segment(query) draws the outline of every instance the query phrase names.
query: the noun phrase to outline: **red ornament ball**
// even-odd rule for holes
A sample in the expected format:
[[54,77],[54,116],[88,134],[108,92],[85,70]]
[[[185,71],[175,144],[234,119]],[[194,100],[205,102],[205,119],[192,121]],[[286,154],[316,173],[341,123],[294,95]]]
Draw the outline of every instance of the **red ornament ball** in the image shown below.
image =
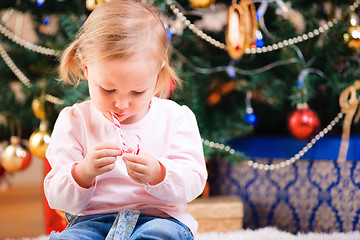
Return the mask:
[[308,140],[315,136],[315,135],[320,129],[320,121],[318,115],[312,110],[307,107],[298,107],[297,109],[292,112],[289,116],[288,121],[288,129],[291,135],[295,138],[301,140]]

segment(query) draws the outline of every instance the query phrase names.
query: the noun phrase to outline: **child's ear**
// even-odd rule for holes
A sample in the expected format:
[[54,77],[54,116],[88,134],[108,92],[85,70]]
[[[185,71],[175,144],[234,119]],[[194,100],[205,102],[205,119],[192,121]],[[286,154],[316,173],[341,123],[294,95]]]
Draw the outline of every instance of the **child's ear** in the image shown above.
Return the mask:
[[80,54],[79,57],[80,62],[81,66],[85,79],[88,79],[88,69],[86,60],[84,56],[85,55]]
[[165,66],[166,62],[165,59],[162,63],[161,68],[159,69],[161,69]]

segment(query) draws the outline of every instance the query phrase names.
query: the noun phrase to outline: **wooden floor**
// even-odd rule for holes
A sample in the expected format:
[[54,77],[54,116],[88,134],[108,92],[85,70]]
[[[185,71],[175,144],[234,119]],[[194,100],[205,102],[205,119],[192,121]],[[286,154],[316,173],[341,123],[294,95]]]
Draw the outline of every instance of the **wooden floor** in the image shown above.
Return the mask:
[[[26,169],[22,171],[7,175],[6,178],[11,186],[5,192],[1,183],[0,192],[0,240],[7,239],[7,238],[16,239],[26,237],[35,237],[43,235],[46,233],[45,226],[45,217],[43,203],[43,192],[42,187],[44,175],[44,160],[38,158],[33,156],[30,166]],[[0,150],[4,145],[0,142]]]
[[10,188],[10,189],[0,193],[0,239],[12,238],[31,237],[39,236],[45,234],[44,212],[43,205],[43,194],[41,185],[35,185],[37,186],[14,188]]

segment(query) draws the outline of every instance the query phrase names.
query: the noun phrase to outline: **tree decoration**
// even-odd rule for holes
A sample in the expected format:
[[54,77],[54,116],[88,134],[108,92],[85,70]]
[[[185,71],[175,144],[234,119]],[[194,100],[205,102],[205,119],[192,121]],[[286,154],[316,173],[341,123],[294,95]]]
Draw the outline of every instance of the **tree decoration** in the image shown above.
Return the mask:
[[261,1],[261,3],[257,9],[256,14],[256,19],[259,20],[264,16],[266,11],[268,7],[268,2],[266,1]]
[[40,7],[44,4],[45,0],[37,0],[37,6]]
[[246,111],[245,120],[249,125],[254,126],[257,124],[257,119],[254,113],[253,109],[251,105],[251,99],[252,95],[251,91],[247,91],[245,102],[246,102]]
[[32,108],[33,112],[37,118],[42,120],[46,118],[45,105],[45,101],[44,96],[40,96],[42,97],[36,98],[32,101]]
[[3,167],[5,171],[11,173],[20,171],[25,169],[30,165],[31,161],[32,158],[30,153],[25,146],[21,144],[21,142],[20,137],[12,136],[10,139],[10,145],[4,148],[4,149],[1,154],[1,166]]
[[19,120],[15,115],[10,112],[3,112],[2,115],[6,118],[5,122],[9,125],[11,134],[10,140],[10,144],[0,150],[1,154],[0,161],[0,177],[2,177],[4,172],[12,173],[20,171],[26,169],[30,165],[32,157],[29,151],[21,142],[21,138],[20,138],[22,130]]
[[58,34],[59,24],[59,20],[57,16],[55,15],[51,15],[49,16],[44,16],[42,19],[41,24],[39,27],[39,32],[46,35],[51,36],[56,36],[57,32]]
[[46,150],[49,144],[51,135],[50,131],[48,129],[48,124],[46,120],[42,120],[40,124],[39,130],[38,130],[31,134],[30,138],[29,139],[29,147],[30,151],[33,155],[42,159],[45,159],[45,156]]
[[292,23],[295,28],[296,33],[300,35],[301,35],[305,32],[306,28],[306,23],[305,19],[303,15],[300,11],[297,11],[292,8],[289,8],[289,13],[285,16],[284,17],[285,19],[289,19]]
[[228,6],[222,3],[213,4],[210,8],[200,9],[197,10],[199,16],[201,16],[201,19],[197,20],[194,21],[194,23],[197,27],[198,28],[202,30],[214,32],[218,32],[223,31],[223,30],[227,23],[227,14]]
[[[266,46],[254,48],[245,48],[245,54],[257,54],[270,52],[274,51],[279,50],[285,47],[295,45],[298,43],[309,40],[327,31],[339,22],[337,18],[334,18],[329,21],[310,31],[304,34],[280,41]],[[174,3],[172,0],[166,0],[166,2],[174,14],[181,17],[187,27],[196,35],[205,41],[218,48],[224,50],[228,50],[227,46],[223,43],[213,38],[201,30],[188,20],[178,7]],[[353,9],[357,8],[359,4],[358,0],[353,3],[353,4],[349,6],[349,9]]]
[[222,97],[228,94],[236,89],[236,83],[235,81],[231,81],[221,84],[221,85],[216,87],[214,91],[210,94],[207,100],[207,103],[211,106],[218,104],[221,101]]
[[289,14],[289,5],[284,3],[284,1],[280,0],[275,0],[275,2],[277,3],[278,9],[277,7],[276,12],[278,15],[282,15],[285,16]]
[[228,14],[228,22],[226,32],[226,47],[229,54],[231,58],[236,59],[240,59],[242,56],[244,52],[245,44],[245,27],[244,12],[242,8],[237,4],[234,4],[229,7]]
[[[345,116],[343,124],[343,130],[341,138],[341,142],[337,162],[346,162],[347,153],[349,145],[350,129],[353,118],[358,108],[359,100],[357,96],[356,91],[360,89],[360,80],[356,80],[354,84],[344,89],[340,95],[339,100],[339,104],[341,108],[341,112],[346,115]],[[359,119],[359,113],[355,117],[354,122],[357,122]]]
[[236,60],[241,58],[246,48],[256,48],[255,41],[256,43],[256,33],[257,27],[255,6],[251,0],[243,0],[238,4],[233,4],[229,7],[228,12],[228,22],[226,30],[226,47],[230,57]]
[[168,25],[169,23],[168,30],[170,31],[171,35],[182,35],[185,28],[183,21],[178,17],[177,16],[175,20],[169,19],[167,21]]
[[233,63],[230,63],[227,67],[226,65],[225,71],[226,69],[226,72],[230,78],[235,78],[236,76],[236,71],[233,65]]
[[246,39],[245,44],[245,48],[255,49],[256,47],[256,39],[257,41],[256,32],[257,28],[258,30],[256,16],[256,11],[255,6],[252,0],[241,0],[240,5],[244,11],[245,23],[245,29],[246,33],[245,38]]
[[204,8],[210,6],[210,5],[215,3],[216,0],[189,0],[190,4],[195,8]]
[[260,30],[256,30],[256,46],[259,47],[259,48],[264,46],[264,43],[263,36]]
[[320,120],[318,116],[313,110],[309,109],[308,105],[306,103],[304,104],[298,104],[297,108],[289,115],[288,120],[288,129],[292,136],[300,140],[308,140],[310,139],[319,131],[320,127]]
[[[306,86],[310,85],[309,84],[305,84],[305,82],[309,74],[315,74],[324,79],[326,79],[327,78],[325,74],[321,71],[319,69],[307,67],[300,71],[300,73],[298,77],[297,86],[298,93],[296,95],[296,104],[301,103],[299,104],[305,103],[308,101],[309,97],[309,93]],[[304,61],[304,65],[309,65],[311,64],[310,62],[306,64]]]
[[38,42],[39,38],[38,39],[38,35],[36,32],[36,24],[34,20],[32,15],[28,12],[24,13],[13,9],[9,9],[5,11],[5,12],[2,16],[1,21],[5,27],[6,27],[14,33],[17,37],[18,38],[22,38],[27,41],[34,43]]
[[357,15],[353,13],[350,17],[350,26],[348,30],[348,33],[344,33],[343,36],[345,43],[347,43],[349,47],[354,48],[356,52],[356,53],[360,53],[360,30],[359,21]]
[[51,135],[48,129],[48,123],[46,119],[45,100],[45,94],[43,93],[40,97],[33,100],[32,104],[32,108],[34,113],[37,118],[41,120],[39,130],[38,130],[31,134],[30,138],[29,139],[29,148],[31,153],[36,156],[42,159],[46,158],[45,157],[46,150],[50,141],[50,135]]
[[97,5],[100,5],[106,1],[104,0],[86,0],[86,5],[87,9],[91,11],[95,9]]

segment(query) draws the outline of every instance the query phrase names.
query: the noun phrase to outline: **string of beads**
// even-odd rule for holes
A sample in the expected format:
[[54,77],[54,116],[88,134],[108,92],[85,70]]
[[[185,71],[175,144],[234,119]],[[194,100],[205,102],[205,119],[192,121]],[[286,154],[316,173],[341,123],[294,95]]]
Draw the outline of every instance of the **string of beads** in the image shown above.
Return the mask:
[[[0,55],[4,61],[5,63],[16,76],[26,87],[31,88],[32,86],[31,82],[30,81],[21,70],[17,67],[4,48],[0,42]],[[49,102],[53,103],[54,104],[62,104],[65,102],[61,99],[56,97],[49,94],[46,94],[46,95],[45,99]]]
[[[248,165],[253,168],[256,169],[269,171],[267,170],[274,170],[286,167],[294,163],[298,160],[315,145],[315,143],[326,135],[343,117],[343,113],[340,112],[329,124],[312,139],[296,154],[292,157],[286,160],[279,163],[273,164],[264,164],[255,162],[251,160],[248,161]],[[206,146],[217,149],[222,150],[229,153],[230,155],[236,154],[236,150],[232,148],[229,146],[211,141],[202,139],[203,144]]]
[[55,56],[55,57],[60,55],[61,51],[52,49],[50,48],[43,47],[35,44],[22,38],[14,33],[8,29],[2,24],[0,22],[0,33],[2,34],[12,41],[23,47],[27,49],[44,55]]
[[[305,41],[319,35],[319,34],[323,33],[331,28],[339,21],[335,18],[314,30],[304,34],[266,46],[255,48],[245,48],[245,54],[257,54],[269,52],[276,50]],[[208,35],[198,28],[194,24],[189,21],[175,4],[173,0],[167,0],[166,2],[169,7],[172,11],[185,25],[188,28],[196,35],[207,42],[216,47],[221,49],[226,50],[226,45]],[[354,11],[360,5],[360,0],[356,0],[353,4],[349,6],[349,10]]]

